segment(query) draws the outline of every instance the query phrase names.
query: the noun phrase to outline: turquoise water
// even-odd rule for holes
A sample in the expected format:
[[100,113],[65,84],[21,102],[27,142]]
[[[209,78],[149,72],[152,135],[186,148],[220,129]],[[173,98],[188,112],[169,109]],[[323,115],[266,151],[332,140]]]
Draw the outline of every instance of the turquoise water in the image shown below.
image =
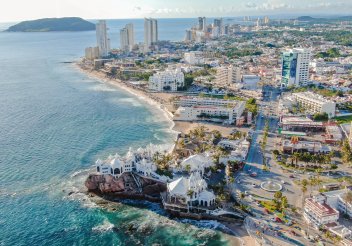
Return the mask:
[[[99,204],[84,195],[83,181],[96,159],[115,152],[125,153],[130,146],[135,147],[144,146],[150,143],[165,145],[173,141],[174,134],[170,129],[171,123],[163,116],[162,112],[148,105],[143,101],[125,92],[106,85],[81,73],[71,65],[63,62],[74,60],[83,55],[84,47],[93,45],[95,41],[95,32],[63,33],[0,33],[0,227],[0,245],[150,245],[157,242],[163,245],[221,245],[226,244],[223,233],[208,228],[221,228],[218,223],[186,221],[178,222],[167,218],[158,205],[149,203],[110,204],[108,208]],[[190,20],[185,20],[174,33],[165,34],[165,39],[177,40],[184,35],[181,31],[187,27]],[[120,26],[126,23],[116,22]]]

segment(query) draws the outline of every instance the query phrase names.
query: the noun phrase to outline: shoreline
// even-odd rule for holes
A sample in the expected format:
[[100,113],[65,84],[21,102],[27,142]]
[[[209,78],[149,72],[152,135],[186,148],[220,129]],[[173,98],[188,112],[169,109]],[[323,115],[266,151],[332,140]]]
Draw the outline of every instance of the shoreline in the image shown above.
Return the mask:
[[175,135],[173,139],[175,141],[180,133],[187,134],[191,130],[199,126],[203,126],[209,129],[209,131],[216,130],[220,131],[223,136],[229,136],[233,130],[233,126],[226,126],[197,121],[196,122],[178,121],[173,121],[173,113],[169,110],[167,101],[173,96],[180,96],[181,94],[164,93],[160,92],[151,93],[143,90],[137,87],[120,80],[108,78],[103,72],[95,71],[97,70],[86,69],[81,66],[79,61],[73,63],[73,66],[82,73],[89,77],[123,90],[128,93],[133,95],[146,102],[150,106],[160,111],[167,119],[170,123],[170,127],[168,129]]
[[[133,87],[133,85],[129,85],[121,80],[113,79],[106,77],[103,73],[98,71],[85,69],[80,66],[79,62],[74,62],[73,65],[78,71],[84,74],[89,77],[110,85],[114,87],[122,90],[130,94],[147,103],[151,107],[157,110],[169,121],[170,125],[168,128],[173,136],[173,141],[175,141],[178,135],[182,132],[175,129],[176,125],[172,118],[173,115],[162,102],[158,101],[156,96],[153,96],[149,93],[142,90],[138,88]],[[172,151],[174,147],[173,143],[168,151]],[[164,143],[167,144],[167,142]]]
[[[138,88],[133,87],[133,85],[129,85],[124,82],[120,80],[108,78],[103,73],[98,71],[85,69],[80,66],[79,62],[74,62],[73,66],[81,72],[89,77],[123,90],[130,94],[135,96],[149,104],[149,105],[160,111],[168,120],[171,124],[169,129],[174,135],[174,141],[180,133],[185,133],[194,127],[195,127],[201,123],[179,122],[175,123],[172,119],[173,115],[163,103],[156,99],[158,96],[153,96],[149,93]],[[245,234],[241,227],[234,225],[230,225],[227,223],[223,225],[228,227],[233,234],[234,235],[230,235],[225,233],[224,236],[230,245],[244,245],[249,246],[254,245],[251,241],[249,236]],[[168,151],[173,151],[175,143],[171,145],[173,146]],[[162,100],[161,98],[158,99]]]

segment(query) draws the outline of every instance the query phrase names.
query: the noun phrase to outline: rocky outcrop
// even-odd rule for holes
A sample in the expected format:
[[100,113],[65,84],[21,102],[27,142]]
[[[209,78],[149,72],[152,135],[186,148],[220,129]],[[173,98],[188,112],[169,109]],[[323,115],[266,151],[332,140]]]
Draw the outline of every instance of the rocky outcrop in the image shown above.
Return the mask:
[[166,184],[161,182],[134,174],[128,173],[123,173],[119,178],[115,178],[110,175],[90,174],[85,182],[85,186],[87,187],[88,191],[96,193],[113,197],[127,198],[138,199],[144,199],[151,200],[160,199],[160,192],[166,191]]
[[125,190],[123,179],[115,179],[113,176],[107,175],[106,176],[98,174],[90,174],[86,181],[85,180],[85,185],[88,189],[90,191],[98,191],[102,193],[120,192]]

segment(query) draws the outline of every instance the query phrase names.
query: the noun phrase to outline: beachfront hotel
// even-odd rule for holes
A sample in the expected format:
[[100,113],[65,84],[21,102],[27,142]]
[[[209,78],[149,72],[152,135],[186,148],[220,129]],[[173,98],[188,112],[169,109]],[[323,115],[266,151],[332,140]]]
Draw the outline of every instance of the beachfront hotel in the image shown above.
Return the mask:
[[149,52],[150,48],[150,46],[158,42],[158,21],[155,19],[149,18],[145,18],[144,21],[144,52]]
[[133,48],[135,43],[134,32],[134,27],[132,23],[128,24],[123,28],[120,31],[120,49],[126,52],[131,52]]
[[108,38],[107,31],[106,21],[104,20],[100,20],[96,25],[96,32],[97,44],[99,51],[99,55],[102,57],[107,57],[110,51],[110,39]]
[[159,72],[149,77],[149,90],[161,92],[162,91],[177,91],[178,88],[182,88],[184,85],[184,73],[180,70],[182,69],[177,69],[173,70],[169,69],[168,70]]
[[182,121],[186,121],[207,120],[217,122],[226,122],[229,124],[233,124],[240,117],[241,117],[245,109],[245,102],[241,101],[229,100],[218,99],[202,97],[181,97],[180,100],[175,103],[175,106],[178,107],[174,115],[174,120]]

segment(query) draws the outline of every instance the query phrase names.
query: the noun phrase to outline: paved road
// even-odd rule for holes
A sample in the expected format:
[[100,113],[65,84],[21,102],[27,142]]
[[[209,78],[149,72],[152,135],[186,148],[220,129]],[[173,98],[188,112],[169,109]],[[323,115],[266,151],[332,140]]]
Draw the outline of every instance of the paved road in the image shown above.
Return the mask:
[[[252,141],[244,169],[247,172],[251,171],[260,174],[262,173],[263,158],[263,154],[267,157],[275,147],[271,142],[273,134],[275,134],[277,128],[278,120],[276,117],[270,116],[270,111],[274,113],[276,101],[278,96],[278,89],[272,87],[264,87],[264,94],[268,96],[264,98],[263,102],[260,105],[260,109],[256,121],[256,125],[255,130],[252,135]],[[263,134],[266,122],[270,123],[269,124],[269,129],[270,135],[268,139],[268,146],[266,153],[261,152],[260,143],[263,138]]]

